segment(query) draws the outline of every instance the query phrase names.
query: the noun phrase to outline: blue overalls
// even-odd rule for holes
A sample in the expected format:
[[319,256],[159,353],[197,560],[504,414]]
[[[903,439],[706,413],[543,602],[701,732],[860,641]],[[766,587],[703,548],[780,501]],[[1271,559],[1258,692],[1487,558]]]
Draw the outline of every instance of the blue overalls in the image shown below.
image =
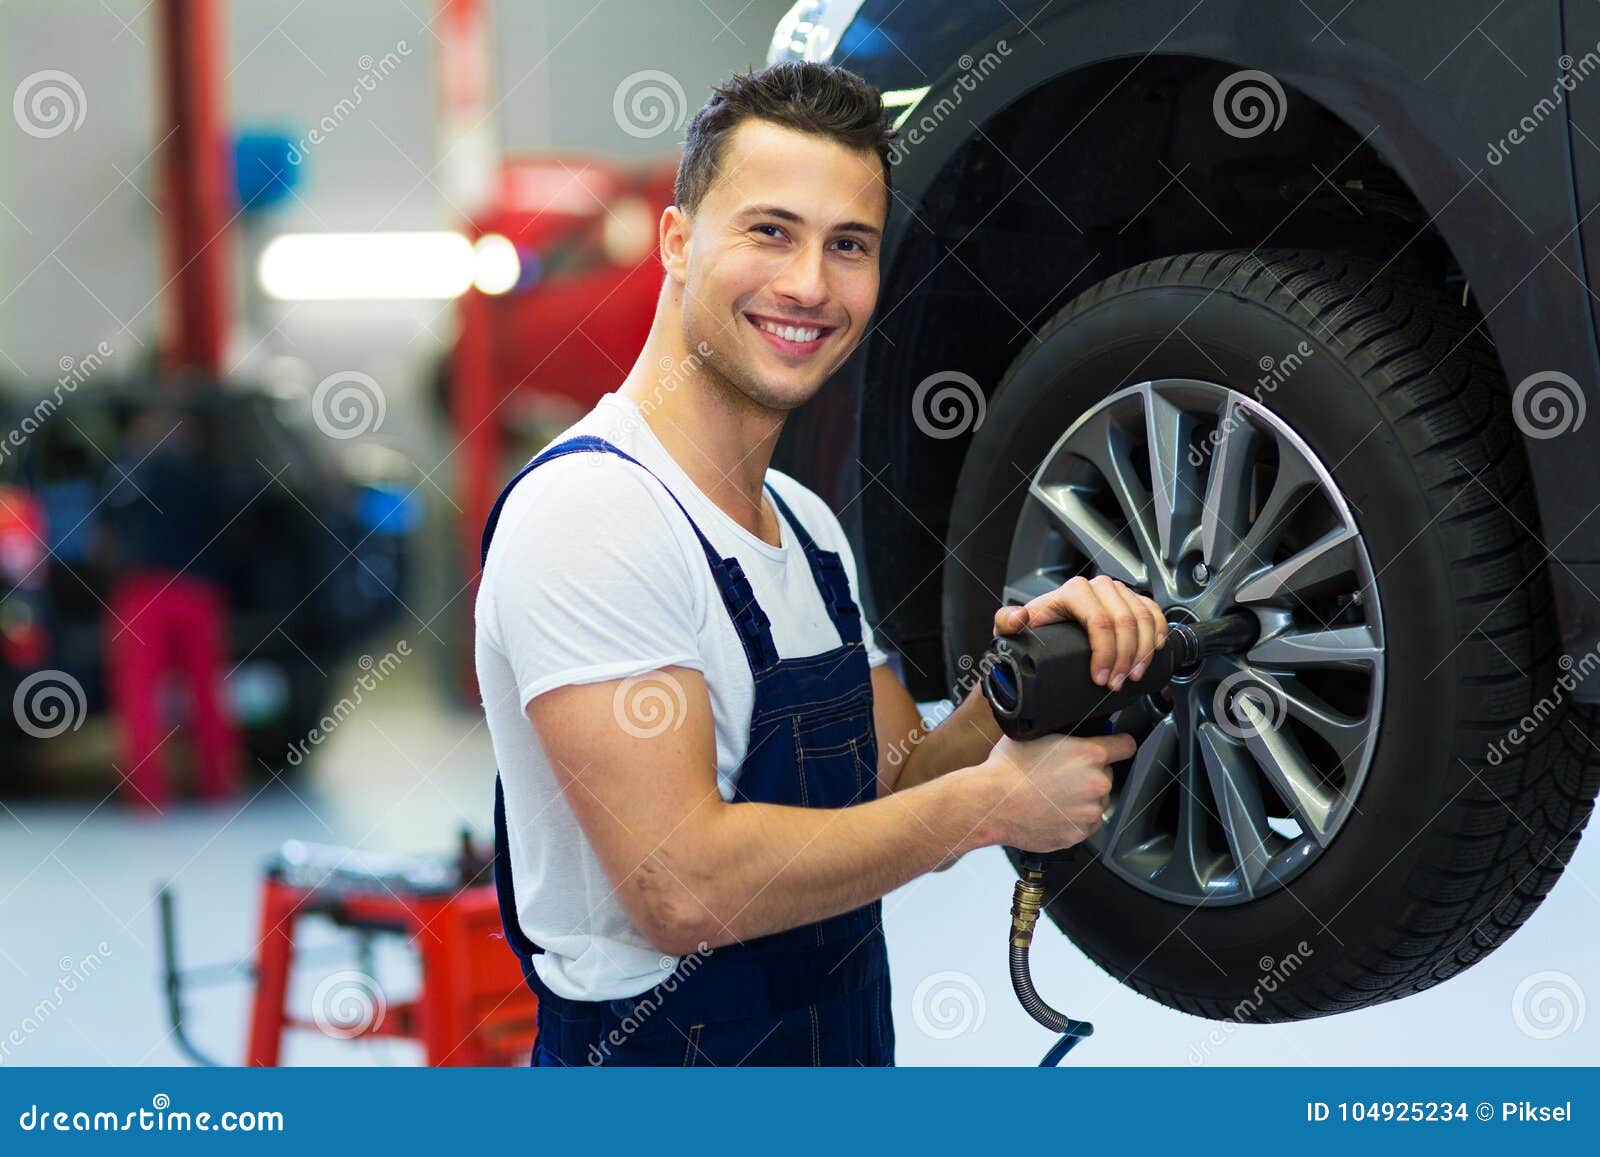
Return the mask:
[[[497,774],[495,800],[495,875],[503,927],[531,989],[539,996],[539,1035],[532,1059],[536,1065],[892,1065],[894,1042],[888,969],[879,900],[815,923],[684,956],[669,977],[640,996],[612,1001],[576,1001],[556,994],[537,976],[532,957],[544,950],[524,935],[514,905],[502,785]],[[676,496],[672,496],[696,533],[750,665],[755,687],[748,749],[737,780],[734,801],[836,809],[875,798],[877,754],[870,679],[857,609],[838,553],[821,550],[770,485],[767,491],[800,545],[841,640],[840,647],[802,658],[779,658],[764,614],[737,559],[720,557]],[[540,453],[503,489],[490,515],[481,541],[484,561],[507,494],[531,469],[567,453],[606,452],[643,465],[604,439],[588,436],[567,440]]]

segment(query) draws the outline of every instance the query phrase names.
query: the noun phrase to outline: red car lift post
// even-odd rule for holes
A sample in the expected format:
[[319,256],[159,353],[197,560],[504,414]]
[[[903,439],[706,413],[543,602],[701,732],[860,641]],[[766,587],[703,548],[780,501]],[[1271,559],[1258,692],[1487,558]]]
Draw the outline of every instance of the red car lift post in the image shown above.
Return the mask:
[[166,376],[192,374],[216,381],[221,378],[231,316],[232,282],[226,234],[231,193],[231,163],[224,128],[224,106],[220,76],[222,27],[220,0],[158,0],[160,82],[166,131],[162,136],[161,183],[165,328],[160,354],[161,369]]
[[[256,980],[246,1061],[253,1065],[276,1065],[285,1029],[315,1025],[286,1011],[296,924],[303,916],[322,915],[359,934],[394,933],[410,938],[420,956],[423,984],[418,998],[389,1007],[378,1021],[355,1035],[419,1038],[430,1064],[470,1065],[524,1063],[535,1031],[537,1000],[527,988],[514,955],[502,942],[495,890],[484,863],[473,863],[469,847],[462,853],[462,877],[446,889],[413,888],[372,873],[329,865],[325,877],[312,883],[274,865],[263,884],[260,935],[254,966],[226,965],[224,973],[252,972]],[[232,174],[224,120],[221,77],[222,0],[159,0],[160,79],[166,131],[162,138],[161,180],[165,333],[160,355],[162,374],[221,381],[230,325],[232,288],[227,238]],[[497,455],[497,426],[488,419],[492,376],[480,294],[470,289],[463,304],[462,383],[457,402],[465,418],[464,478],[470,480],[465,527],[483,526]],[[441,0],[447,92],[464,145],[483,124],[483,110],[474,106],[486,89],[487,28],[480,0]],[[181,1046],[198,1060],[210,1061],[185,1035],[171,893],[161,890],[168,1007]],[[338,864],[363,857],[344,852]]]

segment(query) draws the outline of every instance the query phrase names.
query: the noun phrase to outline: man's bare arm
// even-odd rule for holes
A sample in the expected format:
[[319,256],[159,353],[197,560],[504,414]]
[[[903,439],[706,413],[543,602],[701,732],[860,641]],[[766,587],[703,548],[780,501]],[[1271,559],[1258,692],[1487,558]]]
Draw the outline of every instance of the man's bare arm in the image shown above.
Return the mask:
[[[715,741],[709,696],[701,672],[674,666],[634,679],[564,687],[538,695],[527,712],[580,826],[593,847],[628,916],[659,951],[680,954],[790,928],[858,907],[974,848],[998,842],[1045,850],[1074,844],[1099,828],[1111,781],[1107,764],[1132,755],[1133,741],[1125,735],[1083,740],[1056,737],[1019,744],[1004,739],[984,762],[873,801],[835,810],[745,802],[727,804],[716,790]],[[645,728],[628,724],[629,695],[657,681],[679,718]]]
[[1001,733],[988,702],[975,686],[956,709],[935,727],[926,729],[911,695],[897,675],[885,664],[872,669],[876,733],[879,737],[878,768],[878,795],[884,795],[929,781],[952,770],[981,763],[987,757]]

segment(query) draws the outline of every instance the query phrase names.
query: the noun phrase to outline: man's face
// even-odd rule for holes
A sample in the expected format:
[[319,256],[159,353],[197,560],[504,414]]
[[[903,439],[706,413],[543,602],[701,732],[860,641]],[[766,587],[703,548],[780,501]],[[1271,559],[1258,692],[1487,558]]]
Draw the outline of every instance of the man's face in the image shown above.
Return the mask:
[[710,348],[706,362],[745,395],[766,408],[787,412],[809,400],[860,341],[875,306],[879,284],[878,254],[886,215],[887,194],[878,155],[758,120],[747,120],[736,128],[725,143],[717,176],[686,227],[690,239],[681,262],[668,261],[668,269],[683,283],[683,334],[687,349]]

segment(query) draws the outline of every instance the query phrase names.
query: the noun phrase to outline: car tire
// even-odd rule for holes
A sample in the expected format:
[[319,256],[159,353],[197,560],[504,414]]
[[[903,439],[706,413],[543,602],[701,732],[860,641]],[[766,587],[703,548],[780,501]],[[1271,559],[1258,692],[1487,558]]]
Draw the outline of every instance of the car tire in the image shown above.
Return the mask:
[[[1353,255],[1281,249],[1192,253],[1151,261],[1117,273],[1069,302],[1011,364],[971,439],[952,506],[943,583],[947,671],[957,688],[988,644],[1032,479],[1061,437],[1084,413],[1131,384],[1184,379],[1214,383],[1259,401],[1324,463],[1360,530],[1382,612],[1382,684],[1366,770],[1343,824],[1302,871],[1281,886],[1228,903],[1178,902],[1129,879],[1086,841],[1049,862],[1046,909],[1057,926],[1112,977],[1175,1009],[1222,1020],[1286,1021],[1357,1009],[1425,990],[1481,960],[1526,921],[1566,868],[1600,787],[1597,710],[1573,701],[1571,658],[1560,655],[1547,562],[1524,448],[1494,349],[1451,293]],[[1311,351],[1265,393],[1263,369],[1296,349]]]

